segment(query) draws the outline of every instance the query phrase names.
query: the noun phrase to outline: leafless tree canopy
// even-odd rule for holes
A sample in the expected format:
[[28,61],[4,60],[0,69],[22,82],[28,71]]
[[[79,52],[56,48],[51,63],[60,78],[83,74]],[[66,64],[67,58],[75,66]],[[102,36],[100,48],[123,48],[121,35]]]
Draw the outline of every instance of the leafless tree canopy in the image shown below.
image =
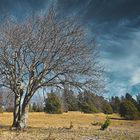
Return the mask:
[[[6,18],[0,27],[0,79],[1,85],[5,86],[11,89],[14,94],[19,97],[23,99],[22,105],[26,106],[29,102],[31,98],[37,90],[43,87],[60,87],[65,84],[67,84],[80,89],[94,89],[94,91],[98,91],[100,87],[100,82],[99,82],[102,70],[98,62],[97,57],[98,54],[94,42],[88,40],[88,36],[85,29],[73,18],[60,18],[52,8],[49,11],[47,15],[37,16],[33,16],[27,19],[22,23],[17,21],[12,18]],[[19,104],[21,105],[21,101]]]

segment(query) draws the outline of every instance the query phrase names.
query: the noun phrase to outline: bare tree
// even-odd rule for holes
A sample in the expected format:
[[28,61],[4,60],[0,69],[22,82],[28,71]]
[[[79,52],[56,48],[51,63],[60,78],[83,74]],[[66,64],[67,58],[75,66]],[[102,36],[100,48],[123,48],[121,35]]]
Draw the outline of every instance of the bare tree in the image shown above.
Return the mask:
[[1,85],[5,86],[11,89],[15,97],[14,108],[13,127],[17,129],[22,129],[27,126],[26,121],[26,109],[33,95],[39,90],[44,87],[48,88],[51,87],[60,87],[64,85],[71,85],[71,87],[81,89],[92,89],[96,92],[100,89],[100,85],[99,81],[101,74],[102,70],[97,59],[97,51],[93,42],[88,40],[88,34],[86,34],[86,30],[73,18],[62,18],[56,14],[52,7],[50,8],[47,15],[42,16],[34,16],[27,19],[22,23],[14,20],[13,18],[6,18],[0,28],[0,79]]

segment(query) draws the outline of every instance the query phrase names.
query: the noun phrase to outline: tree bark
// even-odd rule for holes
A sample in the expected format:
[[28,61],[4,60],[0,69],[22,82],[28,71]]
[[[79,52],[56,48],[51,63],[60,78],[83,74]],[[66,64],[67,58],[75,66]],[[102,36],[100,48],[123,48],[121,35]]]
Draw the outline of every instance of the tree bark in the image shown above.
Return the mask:
[[14,110],[13,115],[13,119],[12,130],[21,130],[26,128],[27,126],[28,112],[28,105],[24,105],[24,103],[21,107],[21,100],[20,96],[15,95]]
[[28,108],[29,110],[28,105],[24,105],[22,106],[22,110],[19,120],[19,125],[20,129],[24,129],[27,128],[28,112]]
[[18,122],[20,115],[20,96],[16,95],[15,96],[14,107],[13,116],[13,120],[12,129],[16,129],[18,126]]

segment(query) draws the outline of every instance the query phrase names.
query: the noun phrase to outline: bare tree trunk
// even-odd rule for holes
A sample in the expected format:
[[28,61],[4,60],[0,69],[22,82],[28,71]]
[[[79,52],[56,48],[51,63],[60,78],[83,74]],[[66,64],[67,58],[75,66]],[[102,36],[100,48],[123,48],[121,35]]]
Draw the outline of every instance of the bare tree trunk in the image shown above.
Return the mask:
[[27,127],[28,112],[28,105],[23,104],[21,107],[21,100],[20,96],[17,96],[16,94],[15,99],[14,107],[13,120],[12,129],[14,130],[21,129],[19,130],[24,129]]
[[27,128],[28,112],[28,108],[29,110],[28,105],[24,105],[22,106],[22,110],[19,120],[19,125],[20,129],[24,129]]
[[14,107],[13,116],[13,120],[12,129],[17,129],[18,125],[18,123],[20,115],[20,96],[16,95],[15,96]]

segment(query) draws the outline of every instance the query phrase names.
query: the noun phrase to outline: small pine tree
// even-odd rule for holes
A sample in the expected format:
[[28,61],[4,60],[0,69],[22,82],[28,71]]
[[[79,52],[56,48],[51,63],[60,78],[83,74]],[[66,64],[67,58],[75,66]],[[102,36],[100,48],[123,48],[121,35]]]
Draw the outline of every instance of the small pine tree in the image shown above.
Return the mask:
[[51,114],[61,114],[62,112],[61,105],[61,101],[59,97],[54,93],[50,93],[49,92],[48,97],[45,101],[45,106],[44,111]]
[[98,111],[96,107],[90,102],[84,102],[81,104],[81,108],[82,112],[87,113],[97,113]]
[[84,93],[80,93],[78,96],[78,103],[80,111],[84,112],[85,113],[95,113],[99,112],[97,108],[95,106],[93,99],[94,97],[92,93],[85,91]]
[[137,109],[134,104],[130,101],[128,100],[124,100],[120,105],[120,112],[119,110],[120,115],[126,119],[131,120],[136,120],[140,119],[140,115]]
[[101,126],[101,130],[103,130],[107,129],[111,122],[108,116],[105,121]]
[[110,104],[106,102],[106,103],[103,104],[103,113],[108,114],[112,114],[113,112],[113,110]]

